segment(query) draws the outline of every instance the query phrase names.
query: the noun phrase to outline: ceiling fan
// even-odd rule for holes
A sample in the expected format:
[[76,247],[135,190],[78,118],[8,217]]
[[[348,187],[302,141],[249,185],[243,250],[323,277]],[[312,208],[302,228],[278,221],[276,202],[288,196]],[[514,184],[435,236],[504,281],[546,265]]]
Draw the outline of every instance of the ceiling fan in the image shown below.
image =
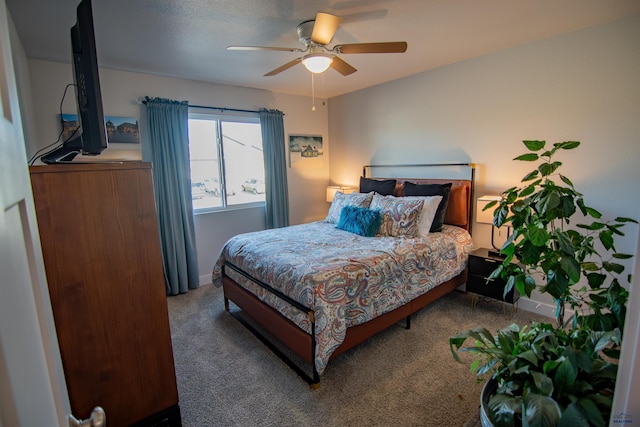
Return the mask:
[[297,26],[298,38],[305,48],[294,48],[259,46],[228,46],[227,50],[242,50],[246,51],[261,50],[297,52],[305,54],[263,75],[266,76],[274,76],[300,63],[313,73],[322,73],[330,67],[345,76],[350,75],[358,70],[334,54],[381,53],[402,53],[406,51],[407,45],[406,41],[338,44],[331,48],[326,47],[331,41],[342,19],[332,14],[319,12],[313,20],[304,21]]

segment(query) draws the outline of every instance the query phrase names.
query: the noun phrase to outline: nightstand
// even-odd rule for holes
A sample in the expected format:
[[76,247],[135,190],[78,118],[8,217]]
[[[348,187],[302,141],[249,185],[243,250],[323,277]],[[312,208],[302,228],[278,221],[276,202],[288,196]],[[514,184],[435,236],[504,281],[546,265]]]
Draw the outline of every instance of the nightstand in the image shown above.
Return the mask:
[[467,292],[468,292],[513,304],[518,300],[520,296],[516,289],[513,288],[503,297],[506,282],[499,278],[493,279],[487,284],[487,279],[492,272],[497,268],[502,261],[500,257],[491,254],[489,250],[485,248],[480,248],[473,251],[469,254],[468,267],[468,277],[466,287]]

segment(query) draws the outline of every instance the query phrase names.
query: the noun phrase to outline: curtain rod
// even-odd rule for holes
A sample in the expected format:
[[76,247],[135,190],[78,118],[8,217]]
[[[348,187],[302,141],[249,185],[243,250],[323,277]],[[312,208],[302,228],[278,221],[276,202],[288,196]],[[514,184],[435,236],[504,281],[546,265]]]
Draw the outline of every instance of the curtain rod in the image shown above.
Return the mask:
[[[188,104],[188,107],[193,108],[198,108],[207,109],[218,110],[222,112],[227,111],[239,112],[252,113],[259,113],[259,110],[238,109],[223,107],[206,106],[200,105],[196,105]],[[139,98],[136,100],[138,104],[146,104],[146,100],[142,98]]]
[[238,109],[222,107],[205,106],[197,105],[193,105],[189,104],[188,106],[192,108],[198,108],[207,109],[218,110],[222,112],[227,111],[237,112],[254,113],[260,113],[258,112],[260,111],[256,110]]

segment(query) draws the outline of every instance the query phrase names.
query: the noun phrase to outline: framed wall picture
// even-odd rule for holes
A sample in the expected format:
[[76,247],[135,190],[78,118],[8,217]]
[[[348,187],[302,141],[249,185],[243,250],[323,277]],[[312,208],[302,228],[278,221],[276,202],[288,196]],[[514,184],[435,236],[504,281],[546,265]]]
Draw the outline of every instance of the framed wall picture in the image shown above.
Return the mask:
[[[136,118],[112,116],[104,116],[107,138],[109,143],[140,143],[139,124]],[[79,121],[76,114],[61,114],[62,128],[62,139],[65,141],[76,136],[79,125]]]
[[294,164],[306,161],[315,160],[323,156],[323,136],[313,135],[289,134],[289,166],[293,167]]

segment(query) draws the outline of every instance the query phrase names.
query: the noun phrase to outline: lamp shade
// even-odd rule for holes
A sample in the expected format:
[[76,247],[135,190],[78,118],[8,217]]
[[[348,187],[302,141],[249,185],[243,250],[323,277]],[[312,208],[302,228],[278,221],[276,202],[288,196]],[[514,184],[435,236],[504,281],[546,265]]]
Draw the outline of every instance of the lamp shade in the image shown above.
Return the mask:
[[334,185],[332,186],[328,186],[326,192],[326,201],[328,202],[332,202],[336,193],[339,192],[345,193],[345,194],[353,192],[357,189],[356,188],[347,186]]
[[493,224],[493,216],[494,209],[483,210],[485,206],[489,203],[493,201],[497,201],[501,200],[501,196],[488,195],[478,197],[476,205],[476,222],[479,223]]
[[333,57],[331,55],[323,53],[311,53],[303,57],[302,62],[309,71],[313,73],[321,73],[327,70],[333,61]]

